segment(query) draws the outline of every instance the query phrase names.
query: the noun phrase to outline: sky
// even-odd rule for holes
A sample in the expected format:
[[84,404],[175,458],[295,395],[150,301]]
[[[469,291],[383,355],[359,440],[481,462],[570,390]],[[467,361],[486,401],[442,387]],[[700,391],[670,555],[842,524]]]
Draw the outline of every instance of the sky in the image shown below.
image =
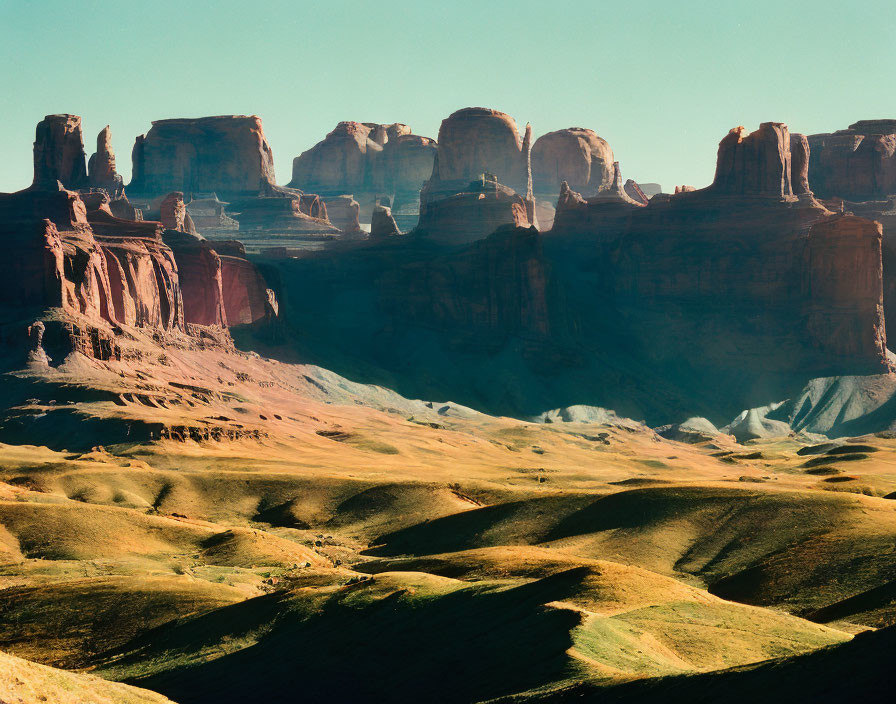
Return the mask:
[[678,185],[706,186],[712,179],[718,142],[734,125],[756,128],[760,122],[779,121],[804,134],[834,131],[861,119],[896,118],[896,14],[891,0],[836,1],[630,1],[380,0],[376,1],[198,0],[0,0],[0,191],[14,191],[31,184],[33,128],[48,113],[74,113],[83,117],[87,155],[94,151],[96,134],[109,123],[120,172],[129,180],[132,143],[156,119],[226,114],[258,114],[273,150],[279,183],[289,182],[293,157],[317,143],[340,121],[405,122],[418,134],[436,137],[441,120],[460,107],[484,106],[510,113],[521,128],[531,122],[535,136],[570,126],[590,127],[610,143],[625,178],[661,183],[667,191]]

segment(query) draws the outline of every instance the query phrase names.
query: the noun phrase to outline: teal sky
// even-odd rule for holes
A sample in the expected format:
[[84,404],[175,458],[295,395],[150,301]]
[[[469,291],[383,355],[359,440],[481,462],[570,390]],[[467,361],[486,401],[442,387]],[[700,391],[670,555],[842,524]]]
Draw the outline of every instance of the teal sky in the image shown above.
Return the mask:
[[831,132],[859,119],[896,117],[896,15],[892,0],[790,2],[697,0],[571,2],[482,0],[289,2],[284,0],[200,1],[0,0],[0,192],[30,185],[34,126],[45,114],[67,112],[83,116],[88,156],[93,151],[96,132],[110,123],[120,172],[129,180],[134,136],[146,132],[154,119],[222,114],[260,114],[282,184],[289,180],[292,158],[318,141],[340,120],[406,122],[419,134],[436,137],[441,119],[462,106],[488,106],[510,113],[521,127],[531,121],[536,135],[568,126],[588,126],[610,142],[626,178],[660,182],[667,190],[678,184],[706,185],[712,178],[717,143],[733,125],[755,128],[760,121],[784,121],[797,133]]

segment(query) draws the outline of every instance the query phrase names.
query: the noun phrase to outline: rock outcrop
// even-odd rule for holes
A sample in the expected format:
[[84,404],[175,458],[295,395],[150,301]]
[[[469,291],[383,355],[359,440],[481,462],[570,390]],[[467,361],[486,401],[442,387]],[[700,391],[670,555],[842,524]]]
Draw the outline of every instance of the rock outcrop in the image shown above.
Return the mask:
[[88,162],[88,182],[91,187],[104,189],[113,197],[121,197],[123,193],[123,179],[117,172],[114,152],[111,143],[111,129],[108,125],[98,134],[96,151],[90,158]]
[[267,320],[277,315],[278,307],[275,295],[268,287],[257,267],[243,256],[234,254],[220,254],[223,297],[227,323],[231,326],[252,324],[262,320]]
[[273,186],[275,181],[272,151],[264,135],[261,120],[258,116],[217,116],[198,118],[169,119],[154,121],[148,133],[137,138],[133,152],[133,176],[128,188],[131,194],[152,198],[174,191],[180,191],[186,194],[215,192],[226,200],[253,196],[266,186]]
[[644,205],[648,203],[649,199],[636,182],[631,179],[627,179],[623,187],[626,194],[634,201]]
[[498,181],[524,197],[531,194],[531,169],[530,162],[531,140],[531,127],[527,125],[525,137],[521,139],[515,120],[507,114],[491,109],[475,107],[458,110],[442,121],[438,138],[439,146],[430,181],[430,192],[434,194],[460,186],[462,188],[485,173],[493,174]]
[[[809,378],[831,375],[879,373],[889,369],[882,301],[880,229],[867,219],[832,213],[810,196],[804,173],[806,143],[780,123],[768,123],[751,135],[736,129],[721,141],[716,182],[708,188],[637,201],[627,195],[617,164],[609,185],[587,199],[562,183],[553,233],[547,238],[524,226],[482,234],[504,219],[526,222],[526,204],[521,195],[486,176],[445,198],[429,199],[424,188],[420,226],[412,235],[350,252],[277,262],[286,301],[319,300],[321,306],[307,312],[294,306],[285,314],[308,352],[345,370],[372,369],[370,378],[401,378],[405,394],[448,397],[497,413],[531,416],[548,409],[581,404],[617,409],[620,414],[660,425],[699,415],[720,426],[746,407],[760,406],[799,390]],[[355,318],[346,304],[363,296],[375,302]],[[425,246],[428,237],[445,246]]]
[[37,126],[34,147],[34,174],[33,187],[55,189],[58,182],[68,189],[76,189],[88,186],[86,162],[80,116],[68,114],[47,115]]
[[829,134],[810,135],[807,140],[812,153],[808,163],[808,179],[814,192],[830,209],[878,221],[882,226],[882,244],[884,305],[887,329],[896,330],[896,120],[862,120],[845,129]]
[[539,229],[551,230],[555,216],[555,204],[560,194],[561,184],[566,182],[569,188],[587,198],[591,197],[612,185],[614,157],[610,146],[592,130],[578,127],[574,127],[547,133],[536,140],[532,148],[532,175]]
[[854,202],[884,200],[889,196],[896,194],[896,120],[863,120],[850,125],[847,129],[828,134],[809,135],[808,141],[812,151],[812,158],[809,164],[808,176],[814,192],[820,198],[838,198]]
[[360,225],[360,205],[351,195],[339,195],[325,198],[325,202],[330,222],[347,236],[356,237],[362,233]]
[[225,327],[228,323],[225,307],[225,297],[223,289],[222,259],[214,249],[212,244],[198,235],[176,230],[168,229],[163,232],[164,243],[172,250],[177,267],[183,303],[184,319],[187,324]]
[[[227,326],[227,306],[231,307],[236,324],[256,322],[276,315],[277,301],[240,246],[238,255],[219,256],[212,244],[195,234],[180,191],[157,199],[154,208],[161,222],[120,216],[115,211],[138,215],[123,195],[102,187],[67,190],[55,175],[77,182],[81,167],[71,166],[80,141],[80,119],[75,116],[52,116],[39,125],[35,149],[35,178],[32,187],[13,194],[0,194],[0,234],[11,256],[0,263],[0,303],[15,317],[24,316],[36,321],[28,327],[29,360],[35,364],[59,363],[73,349],[104,360],[117,354],[116,337],[124,326],[153,328],[159,333],[196,334],[193,326]],[[114,172],[114,159],[109,154],[95,161],[95,174]],[[48,309],[58,309],[71,318],[41,318]],[[49,356],[40,346],[48,337],[55,350]],[[104,130],[99,143],[107,143],[108,132]],[[308,208],[320,207],[313,201],[308,201]],[[230,285],[226,297],[222,283]]]
[[741,126],[732,129],[719,145],[716,171],[711,189],[717,194],[744,196],[768,196],[783,198],[793,195],[791,180],[791,150],[789,129],[782,123],[767,122],[761,124],[758,130],[745,135],[746,129]]
[[214,192],[209,194],[195,194],[192,200],[186,204],[187,211],[191,218],[197,231],[209,236],[218,235],[230,236],[235,231],[239,229],[239,222],[227,215],[225,211],[228,204],[219,200]]
[[527,228],[532,224],[529,215],[531,205],[513,190],[498,183],[493,174],[484,174],[460,191],[449,195],[442,192],[439,197],[430,193],[429,189],[432,182],[428,182],[421,193],[421,211],[418,225],[414,232],[416,236],[446,244],[461,244],[483,239],[503,225]]
[[374,208],[371,218],[371,224],[370,239],[382,239],[402,234],[397,225],[395,220],[392,215],[392,211],[390,207],[377,204]]
[[532,170],[533,186],[537,197],[556,197],[563,182],[567,182],[570,188],[587,198],[612,185],[614,156],[609,144],[592,130],[578,127],[573,127],[548,133],[538,138],[532,148]]
[[420,192],[420,217],[418,231],[430,238],[448,243],[470,242],[485,236],[499,226],[508,224],[523,227],[535,224],[536,218],[530,166],[531,126],[527,125],[525,137],[521,139],[513,118],[501,112],[484,108],[465,108],[454,113],[442,121],[439,134],[439,148],[434,160],[432,174]]
[[341,196],[350,196],[359,202],[362,211],[369,212],[380,196],[387,196],[395,202],[401,204],[405,218],[415,224],[420,189],[431,173],[437,145],[434,140],[412,134],[409,126],[398,123],[387,125],[346,121],[340,123],[320,142],[294,159],[291,187],[320,193],[326,201]]
[[363,123],[346,121],[337,124],[336,128],[327,135],[325,139],[293,160],[292,180],[288,186],[327,195],[351,194],[376,190],[381,186],[379,172],[379,158],[383,150],[383,145],[371,138],[371,128]]

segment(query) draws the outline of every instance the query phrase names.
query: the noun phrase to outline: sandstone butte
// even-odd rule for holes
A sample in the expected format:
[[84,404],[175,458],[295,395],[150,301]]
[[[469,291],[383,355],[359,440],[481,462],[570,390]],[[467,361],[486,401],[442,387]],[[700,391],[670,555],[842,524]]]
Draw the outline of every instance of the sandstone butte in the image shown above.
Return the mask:
[[[227,116],[170,119],[154,121],[148,133],[137,137],[132,153],[133,168],[132,179],[127,189],[130,200],[148,212],[155,213],[161,201],[171,192],[183,192],[188,210],[195,199],[210,234],[228,236],[233,228],[244,232],[243,239],[257,247],[269,242],[270,238],[287,236],[309,240],[338,236],[339,230],[329,221],[325,203],[318,196],[296,189],[279,187],[275,182],[273,154],[258,116]],[[356,231],[349,219],[340,223],[350,233]]]
[[[552,236],[544,242],[535,230],[530,159],[531,128],[521,137],[512,118],[494,110],[467,107],[444,119],[430,177],[422,190],[420,226],[387,250],[337,248],[301,264],[283,263],[277,275],[295,301],[312,294],[324,308],[340,298],[334,286],[363,286],[377,291],[377,311],[408,330],[425,322],[462,349],[467,343],[493,351],[517,337],[525,342],[525,364],[547,368],[545,400],[565,393],[567,375],[580,375],[601,360],[618,375],[628,345],[630,362],[647,365],[709,365],[715,375],[743,371],[745,389],[758,376],[795,377],[802,373],[867,372],[888,369],[881,298],[888,291],[882,266],[880,225],[827,209],[809,190],[809,140],[779,123],[765,123],[753,133],[735,128],[720,142],[715,179],[711,187],[645,199],[637,184],[625,183],[606,143],[588,130],[563,130],[545,141],[545,151],[565,155],[554,176],[570,175],[593,191],[585,196],[561,181]],[[170,330],[255,323],[271,318],[279,307],[264,277],[246,257],[243,244],[211,242],[198,235],[183,191],[168,191],[146,202],[146,221],[124,196],[86,190],[83,143],[77,116],[48,116],[36,129],[34,186],[2,197],[3,226],[24,265],[6,277],[4,299],[78,312],[96,328],[90,335],[115,343],[107,325],[147,326]],[[232,198],[241,219],[239,237],[266,229],[285,232],[301,219],[327,222],[326,198],[275,185],[269,177],[271,158],[258,118],[222,117],[157,122],[139,145],[134,181],[144,184],[166,159],[173,172],[183,174],[202,162],[176,156],[192,134],[197,155],[221,138],[220,163],[249,164],[262,181],[251,188],[222,167],[215,182],[201,182]],[[404,126],[343,123],[339,130],[378,154],[412,136]],[[402,231],[390,206],[377,207],[373,245]],[[95,173],[114,174],[108,128],[98,138]],[[500,251],[512,252],[484,288],[477,279],[501,260]],[[206,198],[212,220],[225,223],[221,200]],[[408,251],[417,240],[455,249]],[[667,376],[676,389],[690,373],[679,368]],[[338,201],[352,220],[357,202],[346,196]],[[641,380],[631,379],[633,399],[644,393]],[[327,324],[327,315],[317,315],[308,330]],[[302,325],[303,312],[293,310],[290,325]],[[361,355],[372,341],[362,338],[355,347]],[[591,394],[607,382],[597,373]],[[347,280],[341,269],[361,266]],[[343,179],[345,162],[332,176]],[[752,325],[757,310],[763,325]]]
[[[187,332],[197,325],[206,326],[252,323],[272,314],[270,293],[252,264],[242,256],[218,256],[214,245],[194,233],[180,192],[168,194],[160,204],[161,221],[122,218],[113,214],[109,194],[100,189],[78,191],[86,173],[79,117],[53,114],[39,124],[36,131],[34,185],[13,194],[0,194],[0,227],[12,256],[4,261],[2,302],[22,306],[25,311],[52,307],[77,316],[80,323],[65,326],[72,345],[94,356],[114,356],[117,325]],[[107,138],[101,133],[101,145]]]
[[[532,234],[526,199],[490,173],[464,183],[471,171],[516,167],[519,179],[528,168],[519,166],[523,145],[509,117],[474,108],[445,119],[433,174],[421,194],[421,224],[396,247],[334,252],[312,260],[284,263],[278,274],[292,301],[314,296],[323,306],[312,313],[291,312],[287,323],[300,331],[315,356],[337,359],[337,350],[330,347],[324,321],[345,313],[328,303],[377,292],[377,308],[365,320],[380,320],[394,338],[369,336],[370,325],[349,327],[339,353],[363,361],[375,356],[385,373],[401,373],[408,384],[426,384],[427,393],[478,405],[494,413],[524,414],[573,396],[656,420],[667,418],[682,398],[706,400],[708,412],[727,413],[761,400],[769,387],[802,383],[810,376],[843,373],[867,374],[888,370],[882,297],[881,230],[874,221],[830,211],[810,193],[808,140],[780,123],[765,123],[752,133],[737,127],[721,140],[713,185],[646,200],[629,196],[617,162],[612,162],[610,180],[587,198],[562,183],[551,235]],[[431,369],[403,351],[398,341],[424,330],[466,360],[464,376],[444,373],[434,386]],[[523,361],[514,381],[496,377],[491,355],[512,347]],[[721,382],[732,386],[725,410],[703,390]],[[458,136],[480,119],[486,124],[472,149]],[[447,248],[436,254],[412,248],[419,239]],[[663,369],[658,378],[645,379],[643,369]],[[494,161],[475,161],[481,153],[492,153]],[[392,350],[391,356],[376,355],[383,344]],[[524,384],[534,400],[519,396]]]
[[344,205],[337,200],[347,198],[357,200],[363,222],[369,222],[379,197],[388,197],[402,217],[408,230],[416,224],[419,208],[419,191],[431,172],[437,146],[435,140],[413,134],[408,126],[400,123],[384,124],[342,121],[320,142],[294,159],[290,187],[313,191],[322,195],[327,203],[336,205],[338,214],[333,222],[346,232],[353,232],[357,223],[353,212],[342,215]]
[[457,111],[442,121],[439,132],[438,147],[430,177],[420,192],[420,233],[430,239],[452,243],[471,242],[480,239],[500,225],[509,224],[527,226],[536,223],[530,160],[532,129],[528,124],[522,140],[513,117],[492,109],[473,107]]

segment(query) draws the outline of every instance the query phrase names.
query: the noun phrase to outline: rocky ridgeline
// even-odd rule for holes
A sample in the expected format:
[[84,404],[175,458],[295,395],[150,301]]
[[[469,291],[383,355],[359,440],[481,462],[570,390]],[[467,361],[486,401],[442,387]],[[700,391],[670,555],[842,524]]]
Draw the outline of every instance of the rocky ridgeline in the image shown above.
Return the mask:
[[[578,402],[614,407],[624,414],[665,421],[678,403],[712,417],[718,384],[731,384],[730,402],[736,411],[767,398],[768,391],[823,375],[888,371],[884,311],[896,310],[896,249],[888,241],[893,208],[891,169],[896,121],[865,121],[835,135],[792,135],[784,123],[763,123],[755,132],[735,127],[720,141],[714,182],[707,188],[677,187],[674,195],[658,193],[658,186],[626,181],[608,143],[591,130],[568,127],[532,141],[531,126],[521,133],[512,117],[487,108],[464,108],[442,121],[438,142],[414,135],[406,125],[345,122],[294,161],[290,187],[273,182],[273,156],[257,117],[234,116],[158,121],[134,146],[134,177],[125,194],[105,127],[88,168],[77,116],[50,116],[37,127],[34,184],[22,192],[0,196],[0,227],[15,257],[4,263],[3,302],[15,307],[56,308],[83,316],[98,328],[133,326],[188,333],[198,327],[257,323],[276,315],[280,306],[246,251],[267,252],[288,301],[315,301],[314,306],[290,306],[286,316],[311,352],[322,358],[377,365],[403,379],[419,395],[451,397],[495,412],[525,414]],[[419,222],[409,233],[404,225],[409,199],[419,203]],[[360,229],[361,214],[370,212],[370,237]],[[415,335],[426,341],[431,353],[415,352]],[[323,248],[314,257],[295,258],[308,247]],[[353,300],[370,301],[361,311],[345,307]],[[457,363],[462,373],[429,368]]]
[[[338,352],[376,363],[421,395],[443,395],[493,412],[519,414],[585,400],[653,421],[674,417],[676,408],[706,405],[707,414],[720,418],[816,375],[888,371],[882,297],[881,231],[877,222],[828,210],[810,191],[809,140],[781,123],[764,123],[753,133],[737,127],[720,141],[714,184],[704,189],[683,188],[675,195],[646,196],[636,183],[626,182],[604,141],[577,128],[551,137],[544,145],[538,173],[531,165],[527,137],[521,138],[511,117],[480,108],[461,110],[443,121],[433,173],[421,191],[421,224],[405,238],[407,246],[340,252],[291,265],[279,272],[291,301],[314,296],[323,306],[312,314],[289,310],[288,318],[319,358],[336,358],[324,321],[352,317],[341,302],[377,292],[375,312],[364,308],[365,323],[346,327]],[[531,177],[543,172],[555,153],[552,180],[568,175],[587,188],[584,195],[560,181],[554,226],[548,238],[533,230]],[[432,354],[402,352],[416,335]],[[724,400],[714,391],[722,383],[731,391]],[[439,246],[429,251],[412,244],[423,240]]]

